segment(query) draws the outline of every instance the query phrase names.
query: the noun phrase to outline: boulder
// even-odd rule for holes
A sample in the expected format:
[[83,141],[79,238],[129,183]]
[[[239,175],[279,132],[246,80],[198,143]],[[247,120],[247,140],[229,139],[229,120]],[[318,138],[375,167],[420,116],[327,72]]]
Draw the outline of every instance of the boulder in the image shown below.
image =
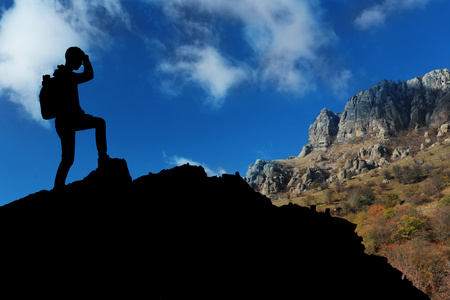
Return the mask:
[[439,128],[437,135],[437,137],[442,137],[448,133],[449,132],[450,124],[450,123],[445,123],[447,124],[442,124]]
[[411,152],[411,148],[407,147],[399,147],[394,150],[391,156],[391,159],[394,160],[401,159],[405,158],[409,156]]
[[384,147],[379,144],[375,144],[377,145],[372,146],[370,150],[370,158],[374,160],[376,160],[386,156],[388,152],[388,150]]

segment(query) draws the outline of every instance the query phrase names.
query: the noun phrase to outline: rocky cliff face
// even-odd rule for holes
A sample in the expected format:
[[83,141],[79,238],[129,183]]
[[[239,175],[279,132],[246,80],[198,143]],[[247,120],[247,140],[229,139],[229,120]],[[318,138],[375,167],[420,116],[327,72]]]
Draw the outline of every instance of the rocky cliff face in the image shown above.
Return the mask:
[[450,105],[450,71],[446,69],[432,71],[424,76],[401,82],[394,82],[390,80],[385,80],[364,91],[359,92],[348,101],[342,113],[336,114],[326,109],[322,110],[310,128],[309,145],[313,151],[324,151],[333,140],[337,143],[348,143],[360,138],[375,136],[382,138],[393,135],[397,135],[401,131],[419,126],[431,126],[436,128],[449,119]]
[[202,168],[187,165],[141,177],[132,181],[124,160],[114,160],[108,168],[94,171],[84,180],[71,184],[61,191],[42,191],[11,203],[0,208],[1,243],[0,254],[2,293],[20,299],[36,298],[40,296],[52,299],[87,298],[154,299],[299,299],[311,297],[315,299],[427,299],[426,295],[401,278],[401,272],[389,266],[386,259],[365,254],[361,239],[354,231],[356,226],[348,221],[296,205],[274,207],[269,199],[254,191],[237,175],[224,175],[220,178],[207,176]]
[[323,151],[327,149],[327,147],[331,145],[339,131],[340,114],[336,114],[329,110],[324,108],[319,114],[309,129],[309,135],[310,137],[309,142],[311,146],[314,150],[321,150]]

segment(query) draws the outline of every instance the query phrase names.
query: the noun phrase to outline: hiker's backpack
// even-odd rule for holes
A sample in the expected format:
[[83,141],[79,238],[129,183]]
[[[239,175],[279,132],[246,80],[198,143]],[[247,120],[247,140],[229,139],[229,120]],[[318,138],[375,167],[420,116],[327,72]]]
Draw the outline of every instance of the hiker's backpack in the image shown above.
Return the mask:
[[50,77],[50,75],[43,75],[42,87],[39,96],[40,105],[41,109],[41,114],[43,119],[48,120],[55,118],[57,114],[58,108],[58,99],[60,96],[60,89],[58,81],[55,77]]

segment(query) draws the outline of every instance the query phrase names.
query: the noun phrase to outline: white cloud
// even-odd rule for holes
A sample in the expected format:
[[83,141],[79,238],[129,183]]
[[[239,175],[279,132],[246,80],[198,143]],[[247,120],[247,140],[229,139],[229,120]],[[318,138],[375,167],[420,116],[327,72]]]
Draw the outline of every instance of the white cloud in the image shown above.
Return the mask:
[[165,61],[160,65],[160,69],[164,72],[179,76],[183,76],[187,80],[192,81],[197,83],[211,96],[209,102],[214,107],[220,107],[229,89],[245,80],[247,76],[243,69],[233,65],[217,52],[215,48],[209,46],[204,48],[192,46],[182,46],[176,50],[176,62]]
[[352,72],[350,70],[344,69],[346,70],[342,70],[335,74],[329,74],[331,81],[331,88],[333,92],[337,95],[343,95],[347,91],[349,87],[349,83],[353,76]]
[[202,166],[209,177],[210,176],[220,176],[226,173],[225,169],[218,167],[215,171],[207,166],[207,164],[194,161],[194,160],[179,156],[178,155],[168,156],[163,152],[163,157],[167,159],[169,164],[175,166],[181,166],[187,164],[195,166]]
[[[300,95],[314,88],[314,82],[317,78],[316,62],[321,59],[321,50],[331,45],[336,39],[334,32],[321,21],[321,11],[316,1],[300,0],[213,0],[164,0],[159,2],[168,16],[178,24],[177,28],[184,30],[183,34],[190,37],[189,41],[183,41],[182,47],[189,46],[199,50],[206,49],[214,49],[215,53],[209,57],[211,61],[228,61],[216,50],[220,44],[221,28],[216,28],[220,22],[215,23],[216,19],[224,20],[240,27],[240,32],[246,45],[252,50],[252,57],[246,60],[248,64],[246,68],[234,66],[234,72],[246,74],[247,78],[256,78],[260,84],[272,84],[280,91]],[[241,81],[231,80],[231,76],[217,77],[214,82],[207,85],[202,81],[204,77],[198,77],[198,68],[190,68],[191,73],[190,80],[196,81],[209,93],[214,97],[225,97],[228,89]],[[177,55],[172,65],[185,64],[186,60]],[[207,72],[209,76],[222,69],[211,68]],[[188,14],[193,11],[206,18],[198,18]],[[234,56],[234,61],[242,59]],[[238,78],[245,78],[241,74]],[[203,62],[207,62],[205,56]],[[213,85],[216,89],[210,89]],[[218,83],[223,80],[223,84]]]
[[102,23],[106,24],[115,18],[128,25],[127,15],[122,9],[119,0],[104,0],[92,1],[82,0],[58,2],[53,0],[15,0],[13,6],[3,12],[0,21],[0,94],[5,98],[19,105],[26,117],[30,117],[44,126],[49,125],[41,119],[38,98],[42,75],[47,73],[51,74],[56,65],[64,62],[64,53],[68,47],[76,45],[88,52],[92,49],[98,49],[107,45],[108,33],[100,26],[96,16],[97,11],[103,10],[103,18]]
[[362,11],[360,15],[354,20],[354,24],[360,29],[364,30],[379,26],[384,24],[387,17],[399,11],[410,9],[420,8],[427,4],[429,0],[386,0],[379,4],[374,5]]

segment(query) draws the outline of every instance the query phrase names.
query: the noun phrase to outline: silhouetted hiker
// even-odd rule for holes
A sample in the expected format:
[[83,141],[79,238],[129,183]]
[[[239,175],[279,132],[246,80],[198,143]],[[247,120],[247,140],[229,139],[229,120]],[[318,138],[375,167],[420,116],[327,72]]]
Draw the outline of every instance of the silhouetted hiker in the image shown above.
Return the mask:
[[[57,133],[61,140],[62,158],[56,174],[54,188],[60,188],[64,186],[68,172],[74,161],[75,149],[75,133],[78,131],[95,128],[96,144],[99,156],[98,161],[99,168],[110,159],[107,153],[106,130],[106,124],[104,119],[87,114],[81,109],[79,102],[78,89],[78,85],[94,78],[93,69],[88,56],[79,47],[69,47],[65,54],[66,64],[58,66],[53,75],[57,79],[60,96],[58,103],[58,109],[56,114],[55,125]],[[81,73],[72,72],[79,69],[83,65],[85,70]]]

